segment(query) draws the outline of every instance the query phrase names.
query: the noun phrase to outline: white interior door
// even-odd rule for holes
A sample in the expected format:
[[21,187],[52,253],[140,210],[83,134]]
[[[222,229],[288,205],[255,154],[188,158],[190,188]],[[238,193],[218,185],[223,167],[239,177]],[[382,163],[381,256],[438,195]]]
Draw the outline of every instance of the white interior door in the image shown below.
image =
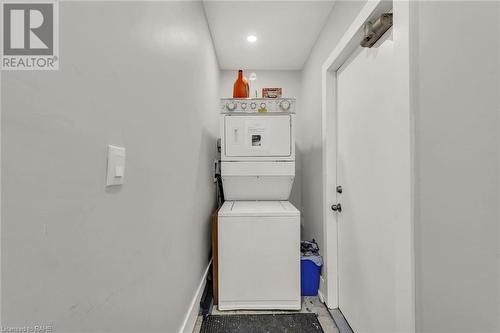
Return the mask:
[[397,308],[408,300],[408,290],[398,290],[398,273],[402,262],[398,258],[400,230],[398,224],[409,223],[409,125],[407,116],[398,110],[393,98],[395,87],[394,45],[391,30],[386,33],[373,49],[360,47],[337,72],[337,110],[338,124],[337,163],[337,181],[344,191],[336,196],[343,209],[338,215],[338,246],[339,308],[355,332],[401,332],[404,324]]

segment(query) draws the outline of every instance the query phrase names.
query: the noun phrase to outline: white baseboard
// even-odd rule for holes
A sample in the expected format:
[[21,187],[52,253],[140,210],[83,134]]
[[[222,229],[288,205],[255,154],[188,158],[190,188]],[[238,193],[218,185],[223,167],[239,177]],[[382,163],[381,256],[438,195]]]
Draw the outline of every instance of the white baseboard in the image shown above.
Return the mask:
[[206,281],[207,277],[210,267],[212,261],[210,261],[203,275],[197,290],[191,303],[180,330],[180,333],[192,333],[196,322],[199,311],[199,304],[203,295],[204,290],[206,285]]

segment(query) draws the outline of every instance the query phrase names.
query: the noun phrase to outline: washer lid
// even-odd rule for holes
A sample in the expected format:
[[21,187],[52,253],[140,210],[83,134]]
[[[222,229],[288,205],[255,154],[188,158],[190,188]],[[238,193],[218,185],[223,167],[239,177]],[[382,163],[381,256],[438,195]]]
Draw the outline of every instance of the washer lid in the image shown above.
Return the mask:
[[226,201],[220,209],[219,212],[219,216],[299,216],[300,214],[298,210],[288,201]]

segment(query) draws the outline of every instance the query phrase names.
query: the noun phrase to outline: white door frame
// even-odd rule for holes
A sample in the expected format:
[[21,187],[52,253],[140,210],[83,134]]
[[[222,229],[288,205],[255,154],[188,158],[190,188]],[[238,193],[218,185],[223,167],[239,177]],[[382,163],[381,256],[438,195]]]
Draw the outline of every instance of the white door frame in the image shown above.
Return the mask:
[[397,42],[395,48],[396,79],[398,83],[394,94],[394,98],[398,108],[407,113],[409,118],[408,126],[410,138],[410,149],[411,197],[411,218],[406,225],[402,226],[405,237],[399,240],[399,248],[406,249],[399,254],[398,262],[407,263],[398,270],[398,287],[408,291],[407,304],[401,304],[401,320],[405,322],[401,327],[407,327],[409,332],[415,332],[415,307],[413,222],[414,218],[413,205],[413,151],[413,117],[411,112],[410,89],[411,70],[410,53],[410,25],[413,21],[410,17],[410,8],[412,4],[407,1],[387,1],[377,0],[367,2],[323,64],[322,69],[322,154],[323,180],[323,230],[324,240],[323,251],[325,266],[323,270],[321,294],[329,308],[338,308],[338,302],[338,235],[337,216],[330,208],[332,204],[336,202],[336,186],[337,122],[337,106],[336,95],[337,71],[358,47],[363,33],[362,28],[365,22],[374,18],[392,9],[394,13],[394,37]]

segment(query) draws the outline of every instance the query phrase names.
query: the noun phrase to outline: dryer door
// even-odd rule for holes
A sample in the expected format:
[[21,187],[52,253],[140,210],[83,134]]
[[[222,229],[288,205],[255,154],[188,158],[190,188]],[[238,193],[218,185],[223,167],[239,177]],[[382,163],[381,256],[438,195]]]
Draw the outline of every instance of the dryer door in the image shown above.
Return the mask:
[[226,155],[232,157],[246,157],[250,156],[261,157],[285,157],[291,155],[291,115],[264,115],[260,116],[226,116],[224,121],[225,129],[225,143]]

